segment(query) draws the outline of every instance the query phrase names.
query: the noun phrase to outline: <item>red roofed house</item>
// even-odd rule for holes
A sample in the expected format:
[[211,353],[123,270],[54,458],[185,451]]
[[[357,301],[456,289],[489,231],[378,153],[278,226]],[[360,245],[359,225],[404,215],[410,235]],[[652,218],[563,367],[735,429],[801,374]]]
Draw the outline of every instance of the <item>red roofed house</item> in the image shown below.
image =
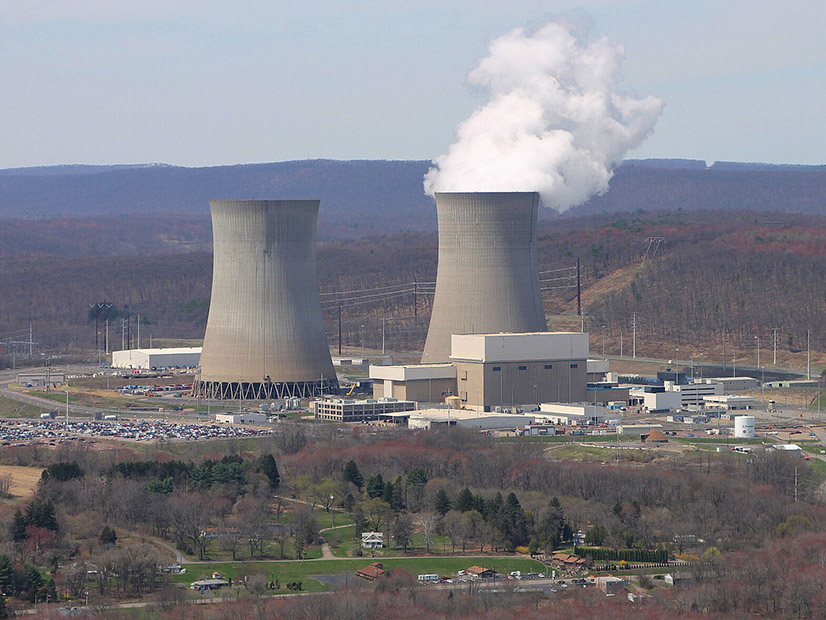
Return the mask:
[[368,566],[357,571],[357,576],[370,581],[375,581],[379,577],[386,573],[381,563],[373,563]]

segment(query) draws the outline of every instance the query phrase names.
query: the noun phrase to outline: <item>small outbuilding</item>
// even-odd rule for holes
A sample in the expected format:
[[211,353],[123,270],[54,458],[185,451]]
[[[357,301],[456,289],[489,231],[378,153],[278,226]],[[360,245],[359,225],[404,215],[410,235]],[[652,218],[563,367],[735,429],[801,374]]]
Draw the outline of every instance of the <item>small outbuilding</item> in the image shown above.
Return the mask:
[[641,435],[641,440],[646,443],[666,443],[669,441],[661,430],[655,428],[651,430],[648,434]]
[[466,570],[468,573],[482,579],[487,579],[495,577],[495,570],[479,566],[472,566]]
[[223,579],[217,578],[213,578],[211,579],[200,579],[190,584],[190,589],[203,591],[220,589],[221,587],[229,585],[229,582]]
[[607,595],[615,595],[624,591],[627,584],[626,580],[611,576],[602,576],[597,578],[597,587]]

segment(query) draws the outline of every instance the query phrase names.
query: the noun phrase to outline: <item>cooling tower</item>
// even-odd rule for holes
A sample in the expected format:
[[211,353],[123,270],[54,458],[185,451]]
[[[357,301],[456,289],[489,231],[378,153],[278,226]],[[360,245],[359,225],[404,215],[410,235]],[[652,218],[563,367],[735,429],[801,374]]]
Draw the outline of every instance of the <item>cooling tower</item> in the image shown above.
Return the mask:
[[436,193],[439,235],[438,270],[430,324],[421,363],[447,362],[450,354],[451,334],[547,331],[547,327],[539,287],[536,245],[536,231],[539,195],[533,192],[503,193]]
[[318,200],[210,200],[212,217],[214,262],[211,300],[198,377],[193,388],[194,395],[210,398],[277,399],[291,397],[310,397],[338,388],[324,329],[319,296],[314,242],[319,204]]

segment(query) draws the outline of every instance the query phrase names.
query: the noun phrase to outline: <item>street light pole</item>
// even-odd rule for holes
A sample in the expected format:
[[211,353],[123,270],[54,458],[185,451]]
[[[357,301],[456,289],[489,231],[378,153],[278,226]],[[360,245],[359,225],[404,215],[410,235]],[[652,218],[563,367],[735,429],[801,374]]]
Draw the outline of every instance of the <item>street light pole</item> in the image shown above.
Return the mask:
[[759,371],[760,367],[760,338],[759,336],[755,336],[755,338],[757,342],[757,368]]

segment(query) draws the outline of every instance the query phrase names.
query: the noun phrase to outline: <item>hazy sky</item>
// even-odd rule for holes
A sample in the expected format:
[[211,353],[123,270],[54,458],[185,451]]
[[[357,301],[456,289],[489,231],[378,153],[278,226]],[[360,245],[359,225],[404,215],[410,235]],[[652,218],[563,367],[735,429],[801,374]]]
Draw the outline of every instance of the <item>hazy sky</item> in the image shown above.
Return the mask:
[[317,158],[352,159],[432,159],[449,149],[456,126],[484,102],[481,93],[469,89],[464,79],[486,53],[488,41],[516,27],[536,28],[559,15],[590,26],[593,37],[604,35],[625,47],[624,86],[631,94],[661,96],[666,106],[653,135],[627,156],[820,164],[826,163],[826,4],[821,0],[622,0],[544,1],[352,0],[215,2],[204,0],[117,2],[98,0],[0,0],[0,140],[0,168],[71,163],[95,164],[157,162],[195,166]]

